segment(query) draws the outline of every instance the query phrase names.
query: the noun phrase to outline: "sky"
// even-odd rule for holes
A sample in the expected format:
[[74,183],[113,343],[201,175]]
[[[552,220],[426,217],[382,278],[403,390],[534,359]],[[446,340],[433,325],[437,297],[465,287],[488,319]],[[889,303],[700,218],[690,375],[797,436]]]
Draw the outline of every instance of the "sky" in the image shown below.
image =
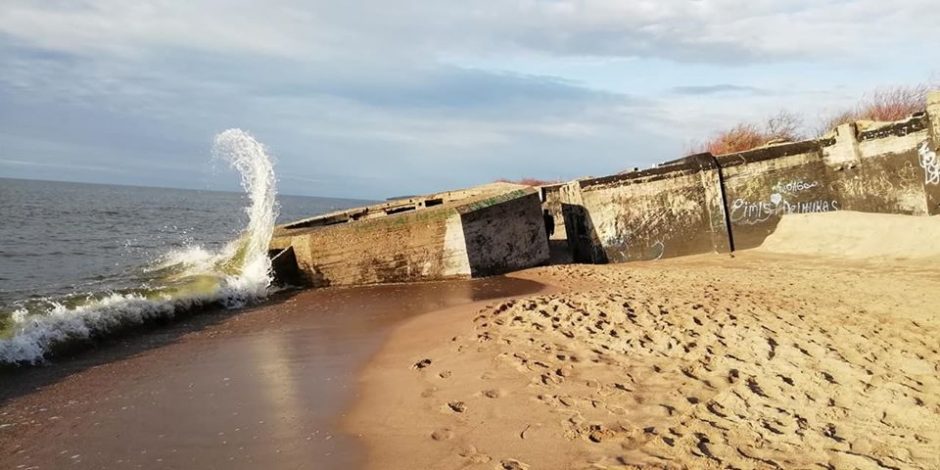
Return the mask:
[[344,0],[208,0],[3,0],[0,9],[0,177],[227,190],[237,188],[237,178],[211,157],[212,136],[231,127],[249,131],[275,155],[280,192],[290,194],[375,199],[464,187],[504,178],[532,177],[553,180],[603,175],[681,157],[710,134],[744,120],[760,120],[783,109],[803,116],[808,130],[876,87],[925,82],[938,76],[940,10],[933,0],[621,0]]

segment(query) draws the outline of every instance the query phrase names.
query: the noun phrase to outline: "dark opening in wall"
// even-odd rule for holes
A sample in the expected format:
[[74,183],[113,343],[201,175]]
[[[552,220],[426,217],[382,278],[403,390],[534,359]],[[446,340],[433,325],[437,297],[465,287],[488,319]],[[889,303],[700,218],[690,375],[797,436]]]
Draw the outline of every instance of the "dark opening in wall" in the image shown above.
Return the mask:
[[437,206],[443,204],[443,199],[439,198],[437,199],[428,199],[424,201],[424,206],[426,207],[430,207]]
[[273,282],[277,286],[303,286],[307,284],[301,271],[298,266],[296,256],[292,247],[288,247],[284,249],[269,250],[268,255],[271,260],[272,271],[274,276]]
[[412,205],[407,206],[403,206],[385,209],[386,214],[389,215],[406,212],[416,210],[416,206]]
[[582,214],[575,214],[574,218],[575,236],[583,238],[590,238],[586,227],[585,218]]

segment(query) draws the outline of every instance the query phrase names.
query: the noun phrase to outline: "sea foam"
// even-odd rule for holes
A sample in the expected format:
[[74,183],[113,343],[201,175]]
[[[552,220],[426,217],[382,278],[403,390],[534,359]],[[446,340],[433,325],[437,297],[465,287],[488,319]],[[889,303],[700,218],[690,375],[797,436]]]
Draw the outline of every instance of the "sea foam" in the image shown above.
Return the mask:
[[115,330],[163,318],[170,318],[178,313],[213,305],[234,308],[262,299],[268,295],[271,283],[271,267],[267,252],[277,215],[276,184],[273,162],[263,145],[242,129],[229,129],[215,136],[213,154],[231,165],[241,176],[241,184],[250,202],[245,209],[248,215],[248,224],[239,236],[217,251],[195,246],[168,252],[145,269],[153,279],[148,284],[129,291],[90,295],[85,302],[62,302],[50,299],[34,312],[24,308],[14,311],[10,318],[13,324],[8,337],[0,340],[0,363],[38,363],[54,348],[68,342],[103,336]]

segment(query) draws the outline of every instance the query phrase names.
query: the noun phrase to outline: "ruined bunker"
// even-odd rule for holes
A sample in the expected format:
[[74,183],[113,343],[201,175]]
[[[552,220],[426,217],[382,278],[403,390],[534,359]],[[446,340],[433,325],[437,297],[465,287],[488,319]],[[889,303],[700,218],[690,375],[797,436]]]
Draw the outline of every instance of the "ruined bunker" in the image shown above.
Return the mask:
[[277,226],[271,245],[275,270],[280,277],[292,277],[294,282],[317,287],[468,278],[505,273],[546,263],[549,258],[549,248],[538,189],[506,183],[496,183],[468,189],[395,200],[380,204],[336,212]]
[[544,187],[544,209],[563,222],[564,230],[555,230],[566,240],[574,262],[611,263],[657,259],[707,253],[719,253],[759,247],[786,215],[846,210],[861,212],[931,216],[940,214],[940,92],[930,93],[926,110],[894,122],[861,121],[843,124],[821,137],[804,141],[772,144],[746,151],[722,155],[700,154],[659,164],[652,168],[596,178],[583,178],[563,184]]
[[291,273],[314,286],[362,284],[474,277],[508,272],[551,262],[616,263],[711,253],[725,253],[760,246],[786,215],[845,210],[923,216],[940,214],[940,91],[930,93],[925,111],[893,122],[860,121],[843,124],[823,136],[799,142],[778,142],[742,152],[720,155],[705,153],[665,162],[650,168],[532,188],[508,183],[496,183],[469,189],[404,199],[312,218],[277,227],[272,245],[276,273]]

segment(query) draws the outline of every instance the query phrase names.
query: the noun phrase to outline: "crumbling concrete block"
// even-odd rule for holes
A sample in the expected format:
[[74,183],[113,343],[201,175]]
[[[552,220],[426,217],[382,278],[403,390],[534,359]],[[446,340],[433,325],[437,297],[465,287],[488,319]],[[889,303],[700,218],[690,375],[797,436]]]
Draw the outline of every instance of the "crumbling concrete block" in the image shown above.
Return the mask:
[[315,287],[420,281],[476,277],[504,273],[545,263],[550,258],[538,190],[523,186],[498,184],[422,197],[409,198],[325,215],[278,226],[271,244],[272,250],[292,247],[297,264],[307,283]]

